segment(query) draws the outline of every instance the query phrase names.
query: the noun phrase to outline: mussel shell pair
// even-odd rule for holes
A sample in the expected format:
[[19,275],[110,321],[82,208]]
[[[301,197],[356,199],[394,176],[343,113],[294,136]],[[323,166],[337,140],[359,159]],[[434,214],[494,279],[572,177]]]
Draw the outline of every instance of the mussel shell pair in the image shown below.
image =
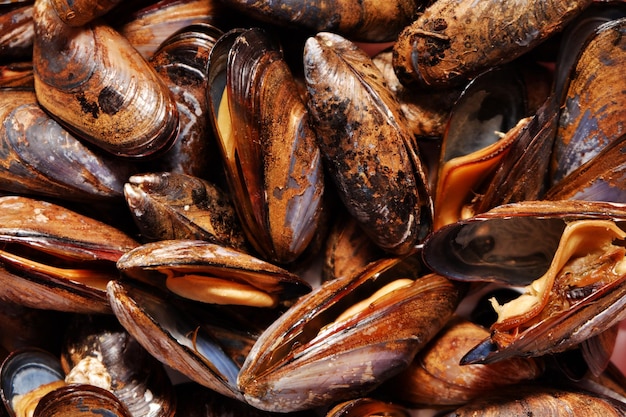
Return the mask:
[[248,240],[264,259],[283,264],[293,262],[308,246],[317,232],[322,210],[324,183],[321,155],[300,90],[284,58],[279,43],[267,32],[257,28],[247,30],[235,29],[223,35],[216,43],[211,51],[208,70],[209,88],[207,97],[215,131],[222,153],[226,176],[233,200]]
[[326,166],[340,198],[347,209],[374,242],[387,252],[395,254],[408,254],[426,235],[432,226],[432,203],[427,188],[427,181],[416,144],[397,100],[385,84],[383,75],[367,54],[352,42],[336,34],[322,32],[306,41],[304,51],[304,75],[309,98],[308,105]]
[[[436,274],[419,276],[424,272],[417,254],[406,258],[386,258],[372,263],[352,276],[344,276],[328,282],[299,300],[261,334],[247,357],[238,377],[238,384],[247,402],[259,408],[271,411],[287,412],[329,405],[338,401],[359,397],[374,389],[384,381],[408,366],[419,349],[439,331],[451,316],[459,301],[460,291],[450,281]],[[381,296],[371,302],[369,298],[379,290],[399,278],[414,280],[411,284]],[[362,300],[367,300],[364,309],[336,322],[342,312]]]
[[[569,201],[530,201],[501,206],[482,214],[444,227],[430,236],[424,245],[424,260],[435,271],[456,280],[467,281],[494,281],[513,286],[526,286],[537,280],[547,272],[557,252],[563,231],[569,223],[579,220],[604,220],[623,226],[626,211],[623,205],[599,202]],[[623,307],[626,288],[623,277],[616,271],[618,277],[615,281],[578,296],[573,293],[572,307],[566,308],[512,336],[511,342],[505,346],[498,346],[489,339],[480,344],[463,358],[463,363],[488,363],[514,356],[537,356],[564,351],[600,334],[625,317]]]
[[156,72],[123,36],[102,22],[95,22],[77,27],[68,26],[61,19],[49,0],[36,1],[34,13],[35,35],[33,50],[33,63],[35,71],[35,89],[39,103],[79,137],[115,155],[134,157],[151,155],[168,148],[176,137],[178,129],[178,115],[174,98]]
[[55,204],[18,196],[0,197],[0,239],[2,243],[0,280],[1,284],[0,298],[30,307],[75,312],[111,312],[105,289],[107,281],[117,278],[119,274],[114,264],[123,254],[136,247],[138,243],[118,229]]

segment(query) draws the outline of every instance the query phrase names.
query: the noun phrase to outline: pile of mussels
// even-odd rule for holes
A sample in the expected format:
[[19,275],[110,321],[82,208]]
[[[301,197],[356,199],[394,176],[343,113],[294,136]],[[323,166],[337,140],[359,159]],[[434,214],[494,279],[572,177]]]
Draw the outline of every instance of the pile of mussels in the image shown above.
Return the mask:
[[0,2],[0,328],[2,416],[267,416],[281,414],[315,416],[626,415],[626,378],[612,360],[620,322],[626,318],[626,128],[626,3],[614,1],[488,0],[287,1],[203,0],[6,0]]

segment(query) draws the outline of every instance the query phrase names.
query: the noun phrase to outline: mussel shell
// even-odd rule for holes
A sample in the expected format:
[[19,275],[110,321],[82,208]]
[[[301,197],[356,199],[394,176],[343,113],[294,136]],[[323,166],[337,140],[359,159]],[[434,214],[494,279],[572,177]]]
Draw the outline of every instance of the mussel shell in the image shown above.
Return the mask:
[[251,350],[239,374],[238,383],[248,403],[264,410],[286,412],[312,408],[363,395],[406,367],[419,349],[441,329],[456,307],[459,297],[459,290],[447,279],[433,274],[416,278],[413,284],[392,292],[370,304],[368,308],[340,322],[334,322],[343,310],[369,296],[386,284],[399,278],[414,278],[421,272],[419,258],[414,256],[406,259],[386,258],[372,263],[359,273],[329,281],[311,293],[302,297],[286,312],[263,332]]
[[210,52],[217,39],[224,33],[218,28],[206,23],[197,23],[183,28],[166,39],[149,61],[164,80],[175,98],[179,116],[179,134],[171,148],[156,161],[161,170],[187,174],[203,178],[215,177],[221,165],[218,148],[211,127],[206,94],[207,84],[207,67]]
[[12,404],[15,396],[25,394],[43,385],[54,382],[63,381],[65,375],[62,369],[60,360],[50,352],[35,348],[24,348],[11,352],[9,355],[2,363],[0,371],[0,392],[4,406],[13,416],[15,415]]
[[591,0],[570,1],[566,5],[557,0],[521,0],[502,2],[475,2],[471,0],[439,0],[429,5],[417,19],[400,33],[394,47],[394,67],[400,80],[407,85],[416,83],[423,87],[448,87],[455,84],[462,84],[489,68],[509,62],[527,52],[560,30],[590,4]]
[[[601,24],[586,41],[570,74],[560,115],[559,124],[552,154],[550,184],[555,185],[567,175],[595,156],[611,142],[617,140],[622,136],[621,121],[624,117],[625,89],[620,87],[623,83],[622,70],[626,57],[626,49],[622,35],[626,25],[626,17]],[[607,91],[605,86],[612,86]]]
[[32,56],[32,50],[34,37],[33,16],[33,4],[27,4],[8,11],[4,11],[0,13],[0,58],[14,60],[17,58],[28,58]]
[[489,395],[471,402],[444,416],[445,417],[466,417],[479,415],[486,417],[508,415],[526,416],[531,415],[539,415],[547,417],[553,417],[565,415],[606,416],[623,416],[626,411],[626,404],[578,389],[551,387],[543,385],[530,386],[523,385],[504,389],[495,390]]
[[326,413],[325,417],[375,417],[379,416],[394,417],[410,417],[411,414],[409,410],[404,408],[400,405],[371,398],[361,398],[344,402],[343,402],[334,406]]
[[[230,357],[220,341],[205,327],[210,322],[204,322],[191,315],[184,305],[180,306],[174,297],[127,282],[110,281],[108,288],[108,295],[114,312],[119,321],[142,346],[156,358],[194,381],[223,395],[243,401],[243,397],[236,385],[236,379],[241,365],[236,358]],[[233,327],[224,329],[233,332],[237,331]]]
[[132,417],[134,416],[118,398],[109,391],[96,386],[84,384],[71,384],[52,391],[42,397],[34,411],[33,417],[58,417],[69,416],[98,417],[104,415],[108,417]]
[[0,189],[8,192],[51,197],[77,201],[108,200],[121,199],[124,182],[135,168],[104,153],[89,148],[73,136],[46,113],[38,104],[34,92],[17,89],[1,89],[0,94],[0,117],[2,121],[0,128]]
[[122,14],[128,17],[120,19],[119,14],[109,19],[111,24],[120,24],[121,19],[121,26],[116,26],[119,31],[145,59],[149,60],[167,38],[186,27],[198,23],[206,23],[220,26],[224,9],[220,1],[213,0],[161,0],[154,2],[148,2],[142,8]]
[[421,5],[421,1],[401,0],[393,0],[385,2],[367,2],[346,0],[326,1],[315,1],[303,2],[290,0],[274,1],[252,0],[229,0],[225,3],[256,19],[299,29],[307,29],[311,32],[318,32],[325,31],[338,33],[347,38],[355,40],[374,42],[392,41],[404,27],[412,22]]
[[[31,259],[24,262],[13,262],[11,251],[16,249],[19,256],[38,254],[45,256],[41,261],[35,257],[35,262],[63,268],[90,268],[97,271],[98,279],[114,279],[118,274],[114,264],[120,256],[138,245],[134,240],[122,232],[110,226],[57,205],[24,197],[12,196],[0,197],[0,241],[5,245],[0,279],[1,285],[0,297],[9,301],[35,308],[43,308],[63,311],[86,312],[110,312],[104,288],[90,282],[80,282],[77,277],[67,276],[62,273],[50,274],[31,264]],[[82,272],[80,278],[90,279],[91,272]]]
[[82,26],[105,14],[111,10],[123,0],[100,0],[96,1],[88,0],[51,0],[54,10],[62,21],[69,26]]
[[196,177],[170,172],[148,173],[130,177],[124,188],[124,194],[134,220],[141,233],[144,240],[149,241],[180,239],[190,239],[203,240],[232,247],[249,252],[243,231],[229,195],[215,185]]
[[564,201],[526,201],[499,206],[487,212],[446,226],[431,234],[424,243],[423,253],[425,263],[436,272],[455,280],[470,281],[500,282],[515,286],[521,286],[529,284],[540,277],[548,270],[566,223],[573,220],[590,219],[600,219],[622,221],[626,219],[626,206],[617,203],[581,201]]
[[35,39],[33,50],[33,60],[35,71],[35,89],[39,103],[79,137],[115,155],[133,157],[153,155],[168,148],[176,137],[178,129],[178,114],[174,98],[156,72],[130,44],[126,39],[113,29],[101,22],[75,28],[67,26],[59,19],[48,0],[41,0],[34,5]]
[[427,234],[432,225],[432,202],[425,187],[427,182],[418,153],[417,147],[395,98],[385,85],[383,76],[367,55],[353,43],[339,35],[323,32],[306,40],[304,55],[304,71],[309,98],[308,105],[325,162],[339,196],[350,213],[355,217],[372,240],[387,252],[406,255]]
[[118,269],[128,276],[157,286],[161,284],[161,280],[171,271],[180,271],[181,273],[220,278],[231,281],[245,283],[259,290],[276,296],[281,300],[290,300],[305,294],[311,290],[310,284],[284,269],[253,256],[237,250],[203,241],[193,240],[170,240],[147,243],[127,252],[117,262]]
[[409,368],[387,382],[384,387],[394,399],[407,403],[424,406],[438,406],[461,405],[473,399],[486,395],[499,388],[538,378],[543,374],[544,367],[542,361],[531,358],[512,358],[508,360],[486,365],[460,365],[460,360],[466,352],[489,335],[489,330],[455,316],[449,321],[444,329],[419,352]]
[[216,135],[222,151],[226,175],[234,204],[251,245],[267,260],[283,264],[293,262],[301,255],[311,242],[318,228],[323,205],[324,179],[321,155],[305,104],[294,77],[285,60],[277,40],[268,32],[258,28],[236,29],[228,32],[217,41],[211,52],[209,67],[209,85],[208,98]]
[[73,370],[77,368],[82,372],[87,359],[95,360],[102,364],[103,368],[110,379],[110,387],[102,386],[113,393],[128,409],[134,415],[149,415],[153,417],[172,417],[176,409],[176,401],[173,387],[162,363],[149,354],[121,325],[113,315],[75,315],[67,327],[61,357],[61,362],[66,374],[71,375]]

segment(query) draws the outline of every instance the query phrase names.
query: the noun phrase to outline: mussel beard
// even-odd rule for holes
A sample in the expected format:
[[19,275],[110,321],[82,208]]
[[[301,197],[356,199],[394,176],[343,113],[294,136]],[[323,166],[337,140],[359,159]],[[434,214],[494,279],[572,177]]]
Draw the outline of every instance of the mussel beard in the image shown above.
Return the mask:
[[562,235],[559,246],[548,271],[541,277],[525,287],[525,292],[519,297],[502,305],[492,298],[492,304],[499,317],[492,327],[492,340],[502,349],[510,344],[519,334],[556,316],[589,302],[599,294],[604,293],[623,281],[626,276],[626,249],[616,241],[625,239],[626,233],[613,222],[606,220],[571,221],[566,227]]

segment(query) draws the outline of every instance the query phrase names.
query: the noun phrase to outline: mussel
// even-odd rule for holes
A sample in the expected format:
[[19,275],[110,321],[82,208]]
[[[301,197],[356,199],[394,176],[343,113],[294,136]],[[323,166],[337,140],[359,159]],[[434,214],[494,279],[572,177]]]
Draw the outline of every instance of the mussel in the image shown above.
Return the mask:
[[489,363],[513,356],[534,356],[565,351],[607,330],[626,316],[623,307],[626,288],[625,250],[623,243],[626,233],[623,228],[626,211],[623,205],[599,202],[569,201],[528,201],[498,207],[488,212],[447,226],[434,233],[424,245],[425,262],[437,272],[454,279],[466,281],[498,281],[514,286],[525,286],[523,295],[501,306],[495,299],[492,303],[499,319],[491,326],[491,336],[462,358],[464,363]]
[[79,137],[115,155],[133,157],[152,155],[170,147],[178,132],[178,115],[174,98],[157,73],[133,47],[117,32],[103,22],[93,22],[84,26],[74,27],[66,25],[60,18],[49,0],[36,0],[34,13],[35,35],[33,50],[33,63],[35,71],[35,90],[40,104]]
[[115,267],[115,262],[125,253],[138,246],[137,242],[118,229],[55,204],[18,196],[0,196],[0,240],[2,247],[0,254],[0,298],[30,307],[75,312],[111,312],[105,288],[108,281],[117,277],[119,273]]
[[309,98],[308,105],[326,165],[340,197],[346,207],[373,241],[386,251],[396,254],[406,254],[426,236],[432,226],[432,203],[426,187],[427,182],[416,144],[397,101],[385,85],[383,76],[367,55],[352,42],[336,34],[322,32],[306,41],[304,52],[304,71]]
[[209,84],[208,97],[210,112],[213,118],[216,137],[219,142],[232,199],[249,241],[264,259],[282,264],[293,262],[300,256],[312,241],[317,232],[323,206],[324,179],[321,155],[305,104],[295,79],[284,58],[279,44],[269,32],[256,28],[245,30],[236,28],[220,37],[211,51],[209,62]]
[[302,297],[287,311],[261,334],[248,355],[238,376],[238,384],[247,402],[259,408],[271,411],[288,412],[329,405],[336,402],[365,395],[386,380],[408,366],[419,349],[423,346],[443,327],[456,307],[461,291],[445,278],[436,274],[425,275],[417,254],[405,258],[386,258],[373,262],[353,275],[341,277],[325,283],[311,293]]

